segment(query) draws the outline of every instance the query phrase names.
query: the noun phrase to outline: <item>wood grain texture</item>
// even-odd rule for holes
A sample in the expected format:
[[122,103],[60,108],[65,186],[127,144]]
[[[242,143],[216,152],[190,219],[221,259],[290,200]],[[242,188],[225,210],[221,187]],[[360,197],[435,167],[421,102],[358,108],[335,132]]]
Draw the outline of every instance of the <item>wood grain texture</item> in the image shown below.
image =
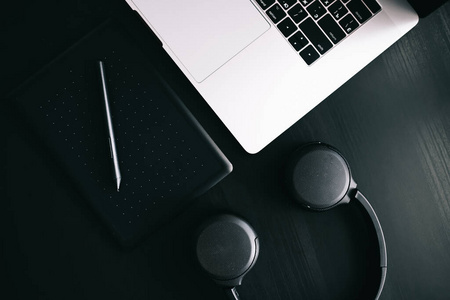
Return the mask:
[[[339,149],[349,161],[355,180],[376,211],[383,227],[388,249],[388,276],[381,299],[450,299],[450,144],[450,2],[419,23],[420,24],[257,155],[246,154],[166,55],[151,42],[145,45],[150,57],[158,56],[157,66],[169,75],[176,90],[192,112],[233,164],[233,173],[202,196],[173,222],[155,233],[139,247],[129,251],[121,250],[64,173],[53,162],[20,119],[2,108],[0,122],[3,140],[0,150],[2,176],[0,184],[2,235],[3,241],[1,267],[7,278],[1,289],[19,299],[224,299],[222,291],[198,269],[192,254],[193,232],[208,215],[224,211],[238,214],[248,220],[260,236],[261,250],[259,260],[238,289],[243,299],[370,299],[377,287],[377,249],[375,233],[357,205],[349,205],[321,213],[308,212],[294,203],[285,188],[283,174],[286,159],[293,150],[303,143],[318,140],[329,143]],[[12,89],[111,14],[130,20],[123,0],[91,2],[83,0],[60,3],[56,1],[20,3],[12,4],[11,13],[3,18],[6,30],[2,65],[7,75],[1,86],[2,92]],[[131,21],[130,26],[140,27]]]

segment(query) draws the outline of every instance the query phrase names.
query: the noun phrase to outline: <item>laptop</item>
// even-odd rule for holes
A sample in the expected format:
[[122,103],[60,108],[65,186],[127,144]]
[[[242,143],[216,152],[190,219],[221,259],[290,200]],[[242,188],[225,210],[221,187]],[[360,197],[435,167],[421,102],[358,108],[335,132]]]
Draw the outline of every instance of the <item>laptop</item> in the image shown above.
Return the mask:
[[169,1],[153,0],[126,0],[129,6],[139,14],[161,41],[166,51],[245,150],[249,153],[257,153],[301,118],[417,24],[418,15],[406,0],[173,0]]

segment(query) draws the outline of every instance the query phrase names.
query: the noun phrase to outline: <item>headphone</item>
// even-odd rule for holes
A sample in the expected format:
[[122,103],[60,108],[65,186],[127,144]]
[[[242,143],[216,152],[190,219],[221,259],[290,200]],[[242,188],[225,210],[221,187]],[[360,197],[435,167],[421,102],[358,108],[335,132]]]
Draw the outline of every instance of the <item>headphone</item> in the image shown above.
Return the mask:
[[[297,202],[307,209],[317,211],[322,211],[330,209],[338,205],[348,203],[354,199],[358,201],[370,217],[377,235],[380,255],[381,280],[375,299],[379,299],[385,282],[387,271],[387,254],[384,236],[378,217],[369,202],[357,188],[357,184],[352,177],[349,165],[343,156],[332,146],[319,142],[313,142],[300,147],[293,154],[288,163],[286,171],[287,184],[291,194]],[[229,215],[219,215],[210,219],[201,226],[197,234],[196,253],[197,259],[201,267],[215,282],[224,288],[229,299],[236,300],[240,299],[235,287],[241,284],[243,277],[254,265],[259,253],[259,240],[253,228],[245,221],[237,216]]]

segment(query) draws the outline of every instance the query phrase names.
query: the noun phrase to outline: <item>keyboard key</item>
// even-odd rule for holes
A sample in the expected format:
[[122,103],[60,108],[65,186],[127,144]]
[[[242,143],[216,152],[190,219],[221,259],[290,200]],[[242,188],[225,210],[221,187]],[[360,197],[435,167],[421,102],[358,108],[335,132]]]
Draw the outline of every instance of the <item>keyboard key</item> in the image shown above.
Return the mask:
[[289,19],[291,18],[285,18],[284,20],[280,22],[277,26],[281,32],[282,32],[285,37],[288,37],[297,30],[297,28],[295,24]]
[[348,8],[353,14],[360,23],[364,23],[366,21],[370,18],[372,14],[371,13],[361,1],[362,0],[353,0],[349,2],[347,6]]
[[256,1],[263,10],[264,8],[264,10],[271,6],[275,1],[276,0],[256,0]]
[[296,4],[297,0],[277,0],[284,9],[286,10],[290,8],[295,4]]
[[305,10],[301,5],[297,4],[289,10],[288,13],[291,17],[295,23],[299,23],[308,16],[307,12]]
[[339,0],[334,3],[328,8],[329,12],[332,14],[336,21],[342,18],[348,11],[344,4],[340,1]]
[[325,7],[329,6],[334,0],[320,0]]
[[311,4],[311,5],[307,7],[307,10],[312,17],[316,20],[317,20],[326,13],[326,10],[319,1],[316,1]]
[[332,46],[332,44],[315,23],[311,18],[308,18],[300,24],[299,27],[302,31],[304,35],[308,38],[317,50],[322,54],[323,54],[329,50]]
[[320,57],[320,56],[314,48],[310,45],[300,52],[300,55],[307,64],[310,65],[316,60]]
[[299,31],[297,31],[290,39],[289,37],[289,41],[296,51],[299,51],[308,44],[308,41],[304,35]]
[[373,14],[375,14],[381,10],[381,6],[378,4],[376,0],[364,0],[364,2]]
[[315,0],[300,0],[301,4],[305,7],[310,4],[310,3],[314,1]]
[[358,22],[357,22],[351,14],[347,14],[339,23],[346,33],[349,34],[359,26]]
[[275,24],[276,24],[283,19],[286,15],[286,14],[280,5],[276,4],[266,11],[266,13]]
[[332,16],[328,14],[322,18],[318,23],[319,25],[333,43],[336,44],[343,39],[346,35],[339,25],[333,20]]

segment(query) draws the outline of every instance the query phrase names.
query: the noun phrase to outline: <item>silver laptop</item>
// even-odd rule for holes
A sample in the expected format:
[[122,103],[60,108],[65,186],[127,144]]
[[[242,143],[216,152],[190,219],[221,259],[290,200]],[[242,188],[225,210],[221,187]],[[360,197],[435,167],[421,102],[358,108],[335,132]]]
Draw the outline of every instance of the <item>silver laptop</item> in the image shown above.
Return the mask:
[[163,43],[163,47],[246,151],[250,153],[257,153],[302,117],[417,24],[418,16],[405,0],[170,0],[126,0],[132,9],[136,10]]

